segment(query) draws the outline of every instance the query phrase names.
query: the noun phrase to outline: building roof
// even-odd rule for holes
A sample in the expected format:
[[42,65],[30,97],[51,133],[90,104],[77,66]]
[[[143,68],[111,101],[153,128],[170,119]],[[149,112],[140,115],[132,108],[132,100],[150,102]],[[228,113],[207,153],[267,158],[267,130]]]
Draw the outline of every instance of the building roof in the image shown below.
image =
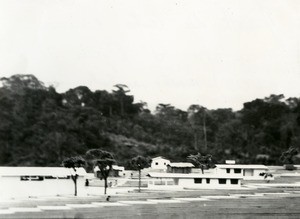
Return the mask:
[[260,165],[244,164],[232,164],[234,165],[228,164],[217,164],[216,167],[219,168],[223,169],[228,168],[233,168],[248,169],[268,169],[268,167],[264,165]]
[[116,165],[112,165],[112,168],[115,170],[124,171],[125,169],[125,167]]
[[[68,176],[75,173],[73,169],[71,169],[63,167],[0,167],[0,176],[50,176],[63,177]],[[84,168],[80,167],[82,168],[77,168],[77,169],[76,173],[80,176],[84,176],[87,174]]]
[[181,168],[190,167],[194,167],[194,165],[190,163],[184,162],[179,162],[175,163],[171,163],[166,166],[168,166]]
[[159,157],[152,158],[152,161],[157,160],[162,160],[160,159],[167,160],[169,161],[170,160],[166,158],[161,156],[157,156]]
[[[112,169],[114,170],[123,171],[126,169],[122,166],[114,165],[112,165]],[[95,166],[94,171],[99,171],[99,167],[97,166]]]
[[148,174],[149,177],[154,178],[181,178],[185,179],[192,178],[204,178],[221,179],[241,179],[244,177],[240,176],[225,174],[192,174],[194,173],[190,174],[172,173],[164,173],[152,172]]

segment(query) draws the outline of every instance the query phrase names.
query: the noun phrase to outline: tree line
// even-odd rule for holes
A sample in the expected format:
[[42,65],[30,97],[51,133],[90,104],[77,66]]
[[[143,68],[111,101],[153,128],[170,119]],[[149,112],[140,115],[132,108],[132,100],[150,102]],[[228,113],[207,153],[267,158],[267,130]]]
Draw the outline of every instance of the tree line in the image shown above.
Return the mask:
[[135,102],[134,97],[127,86],[123,84],[116,84],[111,92],[100,90],[92,91],[86,86],[80,86],[59,94],[54,87],[46,86],[33,75],[14,75],[7,78],[1,78],[0,99],[0,165],[17,166],[58,166],[66,157],[83,155],[90,149],[99,148],[113,153],[119,165],[130,166],[131,158],[139,155],[147,157],[164,156],[174,161],[186,161],[186,157],[192,154],[212,154],[215,163],[221,163],[228,159],[234,159],[238,163],[260,163],[270,165],[281,164],[279,158],[282,152],[291,147],[298,148],[300,141],[300,98],[296,97],[286,98],[281,94],[277,95],[273,94],[267,97],[246,102],[241,110],[235,111],[229,108],[213,109],[208,109],[200,104],[193,104],[186,110],[178,109],[170,104],[164,103],[158,104],[154,113],[149,110],[145,102]]

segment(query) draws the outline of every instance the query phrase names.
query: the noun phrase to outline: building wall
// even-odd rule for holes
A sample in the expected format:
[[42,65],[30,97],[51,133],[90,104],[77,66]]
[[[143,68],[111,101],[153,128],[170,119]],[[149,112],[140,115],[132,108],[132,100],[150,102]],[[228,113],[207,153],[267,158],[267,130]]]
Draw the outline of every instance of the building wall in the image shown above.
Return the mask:
[[[219,174],[223,174],[221,175],[226,174],[226,175],[229,174],[227,175],[241,176],[242,178],[243,174],[243,169],[239,168],[216,168],[216,173]],[[227,172],[228,171],[230,172]]]
[[[260,173],[265,172],[268,170],[260,169],[241,169],[241,171],[240,173],[236,173],[234,172],[234,168],[216,168],[216,174],[226,174],[230,175],[239,176],[243,177],[244,180],[263,180],[264,178],[264,177],[259,175]],[[230,169],[230,171],[228,174],[227,169]],[[235,168],[238,169],[240,168]],[[271,180],[273,179],[272,177]]]
[[202,178],[201,183],[199,183],[199,179],[198,177],[198,181],[196,180],[198,183],[195,183],[195,179],[193,178],[180,178],[168,179],[160,178],[158,179],[150,179],[149,182],[148,187],[151,188],[156,189],[168,187],[185,188],[211,188],[215,189],[220,188],[237,188],[241,186],[241,180],[239,179],[234,179],[237,184],[233,184],[231,183],[231,179],[224,179],[226,183],[227,184],[219,184],[219,179],[209,179],[209,183],[206,178]]
[[[258,169],[254,169],[253,171],[253,175],[251,176],[244,176],[244,180],[264,180],[264,176],[260,176],[259,174],[267,171],[268,170]],[[271,178],[268,177],[268,180],[272,180],[274,179],[273,177]]]
[[[34,196],[32,197],[39,196],[37,197],[44,196],[70,195],[74,195],[74,184],[72,179],[45,179],[42,181],[21,181],[19,176],[11,177],[0,177],[0,197],[23,197]],[[85,185],[85,181],[84,177],[80,176],[77,181],[77,185],[78,195],[85,195],[86,193]]]
[[167,172],[170,173],[191,173],[191,169],[193,168],[187,167],[174,167],[168,166],[167,168]]
[[[195,179],[190,178],[188,179],[179,179],[179,186],[184,187],[195,187],[199,188],[203,187],[204,188],[208,188],[213,187],[211,188],[224,187],[240,187],[241,183],[239,179],[237,179],[237,184],[231,184],[231,179],[223,179],[221,180],[225,180],[226,184],[219,184],[219,179],[209,179],[209,184],[205,178],[204,177],[201,181],[201,183],[197,183],[196,184]],[[201,179],[200,177],[199,180]]]
[[156,169],[160,169],[167,170],[167,165],[170,164],[170,161],[166,159],[156,159],[152,161],[151,164],[151,168]]

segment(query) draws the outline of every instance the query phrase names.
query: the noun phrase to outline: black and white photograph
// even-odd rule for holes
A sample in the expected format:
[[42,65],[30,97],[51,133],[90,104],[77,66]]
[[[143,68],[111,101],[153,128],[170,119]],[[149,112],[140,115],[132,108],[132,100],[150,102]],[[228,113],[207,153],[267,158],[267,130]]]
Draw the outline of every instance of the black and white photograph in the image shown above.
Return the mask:
[[275,219],[300,219],[300,0],[0,0],[0,219],[48,218],[69,219],[140,219],[248,219],[252,218]]

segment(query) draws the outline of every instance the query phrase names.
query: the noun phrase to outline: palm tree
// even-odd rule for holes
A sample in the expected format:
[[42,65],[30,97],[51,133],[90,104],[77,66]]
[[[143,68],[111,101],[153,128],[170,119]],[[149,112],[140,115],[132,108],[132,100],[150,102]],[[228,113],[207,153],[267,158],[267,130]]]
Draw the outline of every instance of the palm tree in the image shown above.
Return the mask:
[[120,112],[123,117],[124,114],[124,97],[126,97],[126,93],[130,92],[130,91],[127,85],[121,84],[117,84],[113,86],[119,90],[113,90],[113,92],[119,100],[120,102]]
[[208,150],[207,149],[207,134],[206,121],[206,117],[207,111],[206,113],[206,108],[196,104],[192,104],[188,109],[188,120],[191,125],[192,128],[194,133],[194,148],[195,150],[199,150],[198,145],[198,132],[200,127],[202,126],[203,134],[204,145],[202,149],[204,151]]

